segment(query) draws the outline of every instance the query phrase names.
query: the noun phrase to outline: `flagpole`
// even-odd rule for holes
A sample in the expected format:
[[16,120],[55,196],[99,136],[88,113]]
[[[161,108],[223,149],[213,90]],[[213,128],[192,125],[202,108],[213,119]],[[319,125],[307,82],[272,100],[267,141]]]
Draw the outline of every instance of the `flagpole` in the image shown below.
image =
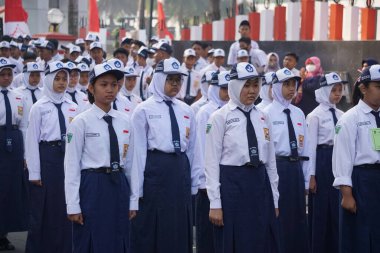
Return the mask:
[[148,41],[149,41],[152,36],[152,29],[153,13],[153,8],[154,0],[150,0],[150,11],[149,22],[149,26]]

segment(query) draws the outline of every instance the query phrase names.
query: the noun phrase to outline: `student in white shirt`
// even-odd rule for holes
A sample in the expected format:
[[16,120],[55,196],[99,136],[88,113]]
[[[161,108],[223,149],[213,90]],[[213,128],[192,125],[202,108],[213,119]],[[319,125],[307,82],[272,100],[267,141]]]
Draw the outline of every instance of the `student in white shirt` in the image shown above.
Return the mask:
[[80,71],[80,75],[78,83],[79,83],[77,87],[79,91],[80,91],[86,95],[88,94],[87,88],[88,89],[89,78],[89,74],[90,70],[88,65],[86,63],[82,62],[81,62],[77,64],[77,68],[78,67]]
[[206,178],[204,172],[205,166],[204,168],[205,161],[204,161],[207,124],[211,114],[225,105],[229,101],[228,92],[228,83],[230,79],[229,71],[224,71],[220,73],[214,73],[208,93],[209,102],[201,108],[196,115],[197,131],[197,148],[195,152],[201,172],[199,179],[200,179],[200,186],[196,197],[195,210],[196,237],[197,253],[203,253],[214,252],[213,227],[209,219],[210,203],[207,195],[206,186]]
[[72,252],[71,234],[72,224],[67,218],[65,210],[64,175],[63,160],[64,162],[66,130],[69,124],[78,113],[77,105],[70,100],[64,95],[68,84],[69,74],[65,64],[59,61],[48,63],[44,83],[44,96],[33,105],[29,117],[29,125],[27,130],[25,147],[26,153],[26,162],[29,170],[30,192],[30,226],[27,239],[25,252],[58,252],[67,253]]
[[75,63],[71,62],[67,62],[65,65],[69,70],[69,80],[68,85],[66,91],[66,97],[78,105],[78,111],[81,112],[87,109],[88,98],[87,95],[82,92],[78,91],[79,86],[78,82],[79,82],[80,69],[78,67]]
[[141,47],[137,53],[137,57],[138,69],[135,68],[135,69],[139,76],[138,76],[136,81],[136,85],[134,86],[133,93],[138,96],[144,101],[148,98],[148,89],[151,76],[153,72],[153,68],[151,66],[147,64],[147,60],[150,55],[153,54],[145,47]]
[[129,220],[135,217],[138,209],[138,172],[132,170],[133,144],[133,131],[129,116],[112,109],[111,105],[118,91],[118,80],[124,78],[124,73],[114,68],[108,63],[104,63],[95,66],[91,73],[89,89],[94,98],[94,103],[91,108],[76,117],[68,129],[65,159],[65,188],[68,218],[73,222],[72,240],[74,253],[106,252],[124,253],[129,252]]
[[273,102],[263,110],[269,118],[269,122],[272,130],[271,140],[273,139],[275,150],[277,169],[279,177],[278,189],[280,194],[279,203],[280,215],[279,215],[281,246],[282,253],[303,253],[308,252],[308,239],[306,214],[305,191],[309,189],[308,154],[307,127],[304,114],[301,110],[291,104],[292,99],[295,95],[297,84],[300,78],[295,76],[287,67],[277,71],[273,77],[272,86]]
[[203,52],[207,47],[208,46],[204,43],[200,41],[196,41],[192,43],[192,48],[196,53],[196,61],[193,67],[194,67],[194,70],[199,71],[200,71],[209,65],[205,58],[202,57]]
[[214,225],[215,252],[269,252],[269,248],[276,243],[271,233],[271,225],[278,213],[278,192],[277,188],[278,180],[275,157],[275,151],[269,121],[263,113],[255,107],[254,103],[258,96],[260,88],[259,81],[259,76],[254,66],[248,63],[239,63],[231,69],[230,76],[231,80],[228,85],[228,91],[230,102],[212,114],[207,124],[206,137],[205,160],[206,186],[207,192],[210,202],[210,220]]
[[139,171],[140,200],[139,207],[139,213],[136,218],[132,220],[131,243],[132,252],[146,253],[157,252],[171,252],[192,253],[192,224],[191,195],[197,194],[198,184],[198,173],[195,169],[194,163],[196,159],[194,155],[196,135],[195,128],[195,118],[191,107],[175,98],[180,89],[183,74],[180,69],[180,64],[175,58],[169,58],[158,63],[152,80],[151,87],[154,95],[137,106],[132,116],[132,120],[134,128],[134,147],[133,168]]
[[354,253],[367,253],[378,252],[380,248],[379,226],[380,218],[379,194],[380,190],[380,164],[379,139],[380,117],[379,113],[380,105],[380,65],[372,65],[371,67],[364,69],[354,87],[353,100],[355,106],[345,113],[338,121],[335,131],[334,145],[332,162],[333,172],[335,179],[333,185],[339,189],[341,193],[341,207],[339,213],[339,228],[340,234],[339,249],[341,252]]
[[11,250],[16,249],[7,238],[7,232],[18,232],[27,230],[28,224],[28,202],[26,173],[24,165],[24,154],[23,135],[25,135],[27,124],[27,119],[24,113],[25,103],[23,97],[18,93],[10,89],[13,78],[13,70],[16,66],[8,58],[0,57],[0,162],[0,207],[0,251]]
[[215,71],[219,70],[220,71],[224,71],[226,70],[223,66],[225,59],[225,52],[223,49],[219,48],[217,50],[216,48],[213,55],[214,61],[214,62],[206,67],[200,71],[201,75],[202,75],[208,71]]
[[261,84],[260,95],[261,101],[257,106],[259,109],[264,110],[268,105],[272,103],[273,99],[272,94],[272,83],[273,77],[275,74],[275,72],[268,72],[262,77]]
[[332,72],[321,77],[320,84],[320,88],[315,91],[316,99],[319,104],[306,118],[308,129],[308,138],[310,145],[310,174],[309,197],[311,205],[309,205],[309,215],[311,215],[311,222],[309,229],[311,232],[311,250],[316,253],[331,252],[338,252],[338,245],[339,237],[338,228],[339,206],[339,191],[332,186],[334,179],[332,171],[332,160],[333,144],[335,132],[335,125],[344,112],[336,108],[336,104],[341,100],[343,89],[343,82],[337,73]]
[[37,102],[43,95],[43,90],[38,86],[41,81],[41,77],[44,70],[41,65],[36,62],[28,62],[24,67],[23,74],[22,72],[23,78],[23,85],[14,90],[19,93],[23,96],[25,102],[25,106],[23,112],[28,120],[29,118],[29,113],[33,104]]
[[199,72],[193,69],[193,67],[196,61],[196,55],[194,50],[190,48],[184,51],[183,58],[184,60],[182,66],[183,71],[188,75],[184,77],[184,82],[179,93],[178,92],[177,98],[178,98],[185,102],[186,104],[191,105],[199,95],[200,89],[201,77]]
[[138,104],[142,102],[141,98],[133,93],[133,90],[136,85],[136,83],[138,75],[135,69],[131,67],[126,67],[124,76],[125,78],[125,82],[123,86],[120,90],[120,94],[124,95],[127,99],[128,107],[125,109],[128,110],[129,115],[131,116],[134,110]]
[[202,76],[200,88],[202,96],[202,97],[191,105],[191,107],[193,110],[195,115],[196,115],[200,108],[206,104],[208,103],[208,90],[211,82],[212,76],[218,71],[208,71]]

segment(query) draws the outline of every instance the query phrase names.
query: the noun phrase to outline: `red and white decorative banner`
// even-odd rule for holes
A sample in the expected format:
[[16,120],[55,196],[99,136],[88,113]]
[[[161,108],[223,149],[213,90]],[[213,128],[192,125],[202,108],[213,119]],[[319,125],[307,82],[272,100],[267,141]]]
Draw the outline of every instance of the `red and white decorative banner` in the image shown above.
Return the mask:
[[27,24],[28,14],[23,8],[22,4],[22,0],[5,0],[5,20],[4,33],[13,37],[17,37],[19,35],[30,34],[30,32]]
[[164,38],[169,37],[172,41],[174,38],[173,34],[168,31],[166,24],[166,19],[164,9],[164,0],[157,0],[157,19],[158,21],[157,30],[158,28],[157,33],[159,37],[160,38]]
[[314,34],[313,39],[316,41],[324,41],[328,40],[328,22],[329,14],[328,2],[324,2],[316,1],[315,4],[314,28]]
[[300,38],[300,18],[301,6],[300,2],[289,2],[288,4],[287,2],[286,17],[287,21],[286,22],[286,39],[289,41],[298,41]]
[[100,25],[98,8],[96,0],[89,0],[88,23],[88,32],[99,33]]
[[263,10],[260,14],[260,40],[263,41],[272,41],[273,39],[274,19],[274,11],[269,9],[265,9],[267,10]]
[[345,6],[343,12],[343,40],[352,41],[358,40],[358,36],[359,18],[359,9],[358,7],[354,7],[350,5],[351,6]]
[[212,22],[212,37],[213,41],[223,41],[224,39],[224,20],[217,20]]

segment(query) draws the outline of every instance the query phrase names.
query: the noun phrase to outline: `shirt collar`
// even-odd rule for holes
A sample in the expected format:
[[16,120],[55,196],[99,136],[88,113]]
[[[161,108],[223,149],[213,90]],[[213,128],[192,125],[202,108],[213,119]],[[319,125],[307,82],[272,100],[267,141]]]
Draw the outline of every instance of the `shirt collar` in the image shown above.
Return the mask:
[[275,100],[272,101],[274,102],[272,102],[274,106],[280,109],[281,111],[282,112],[285,108],[286,110],[286,107],[282,105],[282,104]]
[[115,118],[117,113],[116,114],[116,110],[113,109],[111,105],[111,107],[110,111],[107,113],[105,112],[101,109],[95,104],[92,105],[92,110],[94,111],[96,116],[98,119],[102,119],[105,115],[108,115],[114,118]]
[[320,108],[324,111],[325,111],[325,112],[330,110],[330,108],[334,108],[334,109],[337,107],[333,106],[335,107],[331,107],[329,106],[324,104],[320,104]]
[[360,110],[361,110],[366,114],[371,113],[369,112],[374,111],[371,107],[366,104],[363,100],[359,100],[359,101],[358,105],[357,105]]

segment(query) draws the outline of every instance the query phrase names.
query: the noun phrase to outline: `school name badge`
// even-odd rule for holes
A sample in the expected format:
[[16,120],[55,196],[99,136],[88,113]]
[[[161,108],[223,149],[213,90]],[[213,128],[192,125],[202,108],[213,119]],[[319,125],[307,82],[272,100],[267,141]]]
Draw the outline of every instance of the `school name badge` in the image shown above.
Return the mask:
[[374,150],[376,151],[380,151],[380,128],[375,128],[370,130],[371,132],[371,136],[373,147]]

